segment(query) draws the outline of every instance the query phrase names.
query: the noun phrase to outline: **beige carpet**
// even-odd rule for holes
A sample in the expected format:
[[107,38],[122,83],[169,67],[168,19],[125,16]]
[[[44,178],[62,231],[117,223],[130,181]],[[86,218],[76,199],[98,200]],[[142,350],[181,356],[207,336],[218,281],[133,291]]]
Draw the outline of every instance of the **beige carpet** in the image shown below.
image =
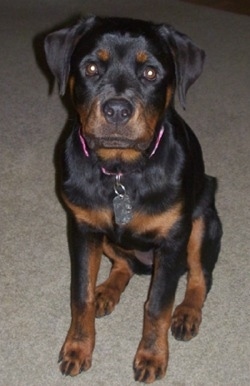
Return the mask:
[[[1,226],[0,239],[0,386],[62,386],[66,385],[121,386],[135,385],[133,379],[132,362],[141,334],[143,306],[150,278],[134,277],[115,312],[110,316],[97,321],[97,341],[91,370],[75,378],[63,378],[58,369],[57,360],[70,320],[69,297],[70,266],[66,241],[65,214],[55,195],[53,155],[56,142],[67,119],[67,113],[56,93],[48,96],[48,81],[37,64],[33,48],[33,40],[36,35],[78,14],[93,13],[136,17],[168,22],[190,35],[207,53],[207,60],[203,76],[189,91],[186,113],[182,114],[195,131],[202,144],[208,173],[219,177],[218,209],[224,225],[224,235],[221,255],[215,271],[213,286],[204,309],[202,326],[198,337],[188,343],[177,342],[170,336],[170,360],[167,376],[156,385],[189,386],[250,385],[249,359],[250,353],[249,270],[249,194],[250,115],[249,100],[250,78],[249,42],[250,38],[250,19],[246,16],[236,15],[171,0],[138,0],[134,1],[76,0],[0,0],[0,88],[0,173]],[[104,278],[110,267],[104,261],[100,276]],[[180,300],[183,284],[177,293]]]

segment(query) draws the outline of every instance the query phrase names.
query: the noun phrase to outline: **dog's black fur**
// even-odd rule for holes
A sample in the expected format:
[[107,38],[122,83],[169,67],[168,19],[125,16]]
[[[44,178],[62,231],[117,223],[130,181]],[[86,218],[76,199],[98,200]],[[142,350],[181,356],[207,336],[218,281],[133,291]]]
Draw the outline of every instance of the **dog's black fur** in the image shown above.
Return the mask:
[[[205,55],[187,36],[166,25],[128,19],[90,17],[71,27],[49,34],[45,42],[46,57],[50,68],[58,82],[61,95],[69,92],[77,112],[77,118],[71,134],[66,144],[63,161],[62,197],[70,213],[71,231],[70,241],[72,265],[71,298],[72,322],[60,354],[61,372],[67,375],[75,375],[91,366],[95,337],[94,318],[109,314],[118,302],[123,291],[134,273],[152,273],[152,280],[145,308],[143,334],[134,361],[135,379],[148,383],[163,377],[166,371],[168,359],[167,333],[170,326],[175,339],[188,340],[197,334],[201,318],[201,311],[212,281],[212,272],[218,256],[222,232],[215,206],[216,179],[205,174],[201,149],[195,135],[174,109],[174,93],[177,88],[180,103],[184,108],[187,90],[201,74]],[[101,285],[96,288],[96,280],[102,253],[106,254],[112,262],[110,277]],[[172,314],[175,293],[180,275],[188,271],[185,298]],[[117,218],[114,215],[115,208],[114,197],[122,202]],[[127,207],[124,203],[124,193],[130,202]]]

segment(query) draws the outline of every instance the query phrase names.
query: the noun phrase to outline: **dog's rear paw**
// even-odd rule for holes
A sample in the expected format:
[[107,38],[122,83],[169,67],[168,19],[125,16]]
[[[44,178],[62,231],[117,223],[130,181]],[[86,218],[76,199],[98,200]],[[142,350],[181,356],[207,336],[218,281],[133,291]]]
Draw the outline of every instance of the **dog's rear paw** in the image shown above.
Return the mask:
[[62,348],[60,353],[58,362],[60,363],[60,369],[63,375],[69,376],[75,376],[82,372],[87,370],[91,367],[92,359],[92,352],[86,347],[85,343],[79,341],[75,341],[66,341]]
[[171,327],[172,335],[178,340],[188,341],[197,335],[198,333],[202,317],[201,310],[189,307],[183,305],[179,305],[175,310],[172,319],[172,323]]
[[120,292],[114,288],[110,288],[109,286],[101,285],[96,288],[95,296],[96,312],[96,317],[102,317],[106,315],[109,315],[114,309],[117,303],[119,302],[120,298]]

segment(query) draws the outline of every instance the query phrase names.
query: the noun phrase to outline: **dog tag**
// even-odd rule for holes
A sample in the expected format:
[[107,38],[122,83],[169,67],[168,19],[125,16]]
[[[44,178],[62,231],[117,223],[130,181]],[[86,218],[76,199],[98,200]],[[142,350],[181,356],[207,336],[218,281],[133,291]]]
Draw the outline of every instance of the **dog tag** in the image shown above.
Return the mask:
[[115,221],[117,225],[124,225],[128,223],[131,220],[132,216],[132,207],[129,196],[127,194],[121,195],[121,194],[116,196],[113,200],[113,206],[115,218]]

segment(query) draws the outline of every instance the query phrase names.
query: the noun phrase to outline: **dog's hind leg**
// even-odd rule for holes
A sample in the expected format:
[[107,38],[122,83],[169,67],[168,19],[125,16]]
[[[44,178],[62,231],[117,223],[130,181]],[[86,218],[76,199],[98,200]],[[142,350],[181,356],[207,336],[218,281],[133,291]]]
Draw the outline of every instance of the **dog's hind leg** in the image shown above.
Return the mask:
[[128,262],[127,258],[132,258],[131,252],[127,252],[119,248],[114,246],[106,241],[103,245],[103,249],[104,253],[112,262],[112,266],[110,274],[107,280],[103,283],[97,286],[95,293],[96,317],[101,317],[110,314],[118,303],[122,294],[134,273]]
[[198,334],[199,326],[202,319],[202,310],[207,294],[211,288],[212,280],[212,273],[219,254],[221,234],[222,234],[220,221],[218,217],[215,209],[211,207],[207,209],[205,215],[194,220],[187,251],[188,254],[187,259],[188,266],[187,285],[185,296],[183,302],[176,308],[172,317],[172,325],[171,327],[172,333],[177,340],[182,340],[187,341],[194,337]]

